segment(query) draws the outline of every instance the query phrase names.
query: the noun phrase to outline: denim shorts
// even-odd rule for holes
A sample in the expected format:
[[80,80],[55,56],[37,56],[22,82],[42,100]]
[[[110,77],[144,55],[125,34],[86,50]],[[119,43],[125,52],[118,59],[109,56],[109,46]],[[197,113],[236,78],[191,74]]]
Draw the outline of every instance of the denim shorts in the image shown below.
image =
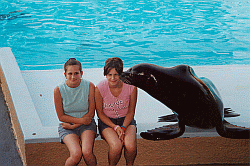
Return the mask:
[[[111,127],[102,122],[99,118],[98,121],[98,128],[99,132],[101,135],[102,137],[102,131],[107,128],[111,128]],[[121,117],[123,118],[116,118],[118,119],[110,118],[109,118],[113,123],[117,125],[122,126],[124,121],[125,117]],[[136,128],[136,121],[134,118],[129,125],[134,125]]]
[[74,129],[65,129],[59,124],[58,130],[61,143],[63,143],[63,140],[66,135],[71,134],[75,134],[80,137],[83,132],[87,130],[91,130],[94,131],[94,132],[96,135],[97,138],[97,128],[94,118],[91,123],[88,125],[82,125]]

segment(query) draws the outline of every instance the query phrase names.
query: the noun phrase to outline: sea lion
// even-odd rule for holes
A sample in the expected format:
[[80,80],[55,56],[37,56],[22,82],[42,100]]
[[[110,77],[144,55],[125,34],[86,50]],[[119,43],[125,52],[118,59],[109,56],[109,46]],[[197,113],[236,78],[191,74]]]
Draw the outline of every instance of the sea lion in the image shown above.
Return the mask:
[[219,135],[226,138],[249,139],[250,135],[250,129],[241,127],[233,126],[227,122],[224,118],[227,117],[239,116],[239,114],[234,113],[228,108],[224,109],[222,100],[218,91],[213,83],[209,79],[202,77],[199,78],[191,67],[186,65],[180,65],[170,68],[163,67],[151,64],[147,64],[139,64],[132,67],[125,72],[122,73],[120,77],[122,81],[140,88],[145,91],[150,95],[161,102],[172,110],[175,114],[164,116],[159,118],[159,121],[167,121],[178,122],[178,125],[171,125],[146,131],[140,134],[143,138],[151,140],[163,140],[172,139],[181,136],[185,131],[185,126],[195,127],[205,129],[210,129],[215,127]]

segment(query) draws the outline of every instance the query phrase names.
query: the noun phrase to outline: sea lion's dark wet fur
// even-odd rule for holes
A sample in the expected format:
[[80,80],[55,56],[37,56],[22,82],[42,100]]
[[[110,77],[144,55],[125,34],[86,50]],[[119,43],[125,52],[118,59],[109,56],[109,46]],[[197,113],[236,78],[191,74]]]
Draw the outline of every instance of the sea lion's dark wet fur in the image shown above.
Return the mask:
[[185,125],[200,128],[207,129],[216,127],[217,133],[223,137],[232,138],[239,138],[248,139],[250,135],[249,129],[245,128],[230,128],[223,124],[229,123],[224,120],[224,110],[222,101],[218,91],[212,82],[206,78],[198,78],[191,67],[186,65],[181,65],[171,68],[167,68],[149,64],[138,64],[129,69],[121,75],[121,78],[125,83],[134,85],[142,89],[155,98],[160,101],[172,110],[175,114],[178,120],[179,128],[173,130],[159,129],[151,130],[146,132],[142,132],[141,135],[143,138],[156,140],[165,139],[172,139],[181,136],[185,130]]

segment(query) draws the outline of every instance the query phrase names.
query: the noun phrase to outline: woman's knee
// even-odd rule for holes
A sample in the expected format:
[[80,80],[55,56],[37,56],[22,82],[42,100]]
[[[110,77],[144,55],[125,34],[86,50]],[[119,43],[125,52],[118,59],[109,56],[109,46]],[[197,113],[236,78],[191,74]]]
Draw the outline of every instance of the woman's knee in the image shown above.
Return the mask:
[[93,150],[91,149],[82,149],[82,153],[84,158],[88,158],[93,155]]
[[81,160],[82,156],[83,155],[81,150],[80,149],[76,149],[76,150],[70,152],[70,157],[75,161],[73,162],[77,163]]
[[112,152],[116,152],[116,153],[121,151],[123,146],[122,142],[121,141],[118,137],[117,133],[112,129],[111,128],[108,128],[104,129],[102,133],[104,138],[108,144],[109,146],[110,151]]
[[125,149],[129,152],[136,152],[137,151],[137,147],[136,142],[131,142],[133,143],[125,143]]
[[116,141],[118,142],[114,142],[109,145],[110,148],[110,152],[111,151],[115,153],[120,153],[122,151],[123,145],[121,142],[122,141]]

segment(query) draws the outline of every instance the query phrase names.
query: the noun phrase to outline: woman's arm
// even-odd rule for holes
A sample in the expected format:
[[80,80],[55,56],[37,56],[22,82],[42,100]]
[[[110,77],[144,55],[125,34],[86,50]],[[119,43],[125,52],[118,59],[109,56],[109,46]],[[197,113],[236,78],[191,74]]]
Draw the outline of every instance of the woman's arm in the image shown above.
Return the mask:
[[88,104],[89,104],[88,113],[86,114],[82,117],[84,120],[84,125],[89,125],[91,122],[95,114],[95,87],[93,83],[91,81],[89,85],[89,89]]
[[137,88],[136,86],[131,94],[129,104],[128,111],[123,123],[123,127],[124,126],[127,128],[133,119],[135,114],[135,110],[137,101]]

